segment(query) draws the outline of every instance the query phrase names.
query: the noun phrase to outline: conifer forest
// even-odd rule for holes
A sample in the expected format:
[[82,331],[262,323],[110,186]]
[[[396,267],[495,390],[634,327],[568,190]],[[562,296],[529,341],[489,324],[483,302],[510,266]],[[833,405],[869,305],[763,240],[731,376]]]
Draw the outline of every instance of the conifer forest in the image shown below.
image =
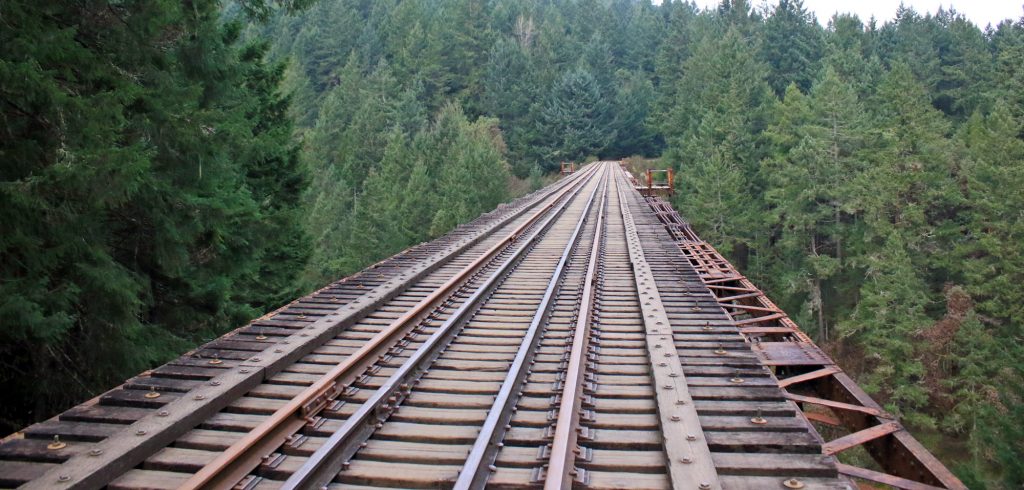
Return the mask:
[[641,166],[675,169],[675,209],[776,301],[876,399],[897,416],[972,489],[1016,489],[1024,485],[1024,68],[1024,17],[979,27],[955,11],[919,12],[903,6],[884,19],[817,18],[798,0],[774,0],[766,5],[724,0],[713,10],[678,1],[622,0],[69,0],[40,2],[0,1],[0,433],[47,417],[293,299],[415,244],[431,239],[555,178],[561,161],[630,158]]

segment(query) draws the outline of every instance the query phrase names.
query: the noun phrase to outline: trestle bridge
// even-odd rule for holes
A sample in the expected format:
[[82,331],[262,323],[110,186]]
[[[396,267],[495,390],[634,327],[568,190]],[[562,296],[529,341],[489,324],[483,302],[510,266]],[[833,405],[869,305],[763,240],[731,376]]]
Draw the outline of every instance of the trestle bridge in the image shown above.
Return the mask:
[[0,443],[0,487],[32,489],[234,489],[446,488],[743,489],[966,488],[893,417],[874,401],[757,288],[659,198],[650,176],[640,184],[616,162],[600,162],[568,170],[560,181],[490,212],[434,241],[416,246],[310,294],[49,420],[28,427]]

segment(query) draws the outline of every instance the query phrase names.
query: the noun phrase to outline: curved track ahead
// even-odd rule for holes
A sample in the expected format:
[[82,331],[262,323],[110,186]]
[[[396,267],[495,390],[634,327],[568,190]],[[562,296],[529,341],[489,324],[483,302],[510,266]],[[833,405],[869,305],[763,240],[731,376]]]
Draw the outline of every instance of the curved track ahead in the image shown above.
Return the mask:
[[[852,488],[853,467],[839,464],[818,432],[785,386],[800,383],[808,373],[767,363],[758,337],[752,342],[735,307],[757,308],[716,293],[716,276],[728,265],[658,200],[642,198],[618,164],[601,161],[560,182],[496,210],[438,240],[415,247],[312,294],[46,422],[34,425],[0,445],[0,486],[31,488],[422,488],[691,488],[695,489]],[[895,477],[907,488],[961,487],[939,464],[940,471]]]

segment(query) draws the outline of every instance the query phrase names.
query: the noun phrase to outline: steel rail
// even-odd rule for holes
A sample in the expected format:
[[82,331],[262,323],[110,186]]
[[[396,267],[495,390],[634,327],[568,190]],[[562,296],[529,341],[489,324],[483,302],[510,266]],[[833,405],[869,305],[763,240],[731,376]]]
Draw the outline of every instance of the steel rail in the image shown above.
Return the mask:
[[230,489],[260,464],[263,456],[270,453],[291,435],[299,431],[311,415],[302,409],[319,400],[336,398],[344,389],[339,380],[348,375],[412,322],[431,309],[508,246],[515,242],[522,233],[562,201],[560,209],[564,208],[563,198],[569,194],[576,195],[596,173],[595,168],[560,190],[550,202],[539,209],[523,223],[448,280],[444,284],[390,324],[342,362],[334,367],[296,397],[290,400],[259,425],[202,468],[179,488],[184,489],[212,488]]
[[[504,434],[504,427],[511,415],[512,410],[517,399],[513,394],[519,390],[527,373],[528,360],[533,356],[542,323],[547,319],[554,301],[555,294],[564,275],[569,259],[576,248],[583,229],[586,224],[596,194],[600,187],[602,197],[599,207],[598,228],[595,229],[595,243],[599,242],[600,225],[607,192],[607,182],[610,172],[607,171],[607,165],[602,165],[604,170],[601,183],[590,196],[549,280],[547,288],[516,353],[514,360],[503,382],[454,485],[454,490],[464,490],[483,487],[489,474],[487,468],[493,461],[500,441]],[[592,255],[590,264],[593,265],[595,259]],[[589,312],[589,302],[584,308]]]
[[574,469],[582,400],[583,384],[585,365],[584,361],[586,348],[590,343],[593,303],[595,292],[594,283],[597,275],[602,244],[607,198],[607,186],[600,205],[594,240],[582,290],[581,310],[577,316],[563,390],[555,424],[555,428],[544,486],[545,490],[572,489],[573,477],[571,473]]
[[[585,186],[580,186],[570,198],[565,200],[537,227],[517,250],[491,274],[485,282],[408,358],[345,422],[303,465],[283,483],[281,490],[320,488],[329,483],[342,468],[342,464],[353,456],[361,444],[412,389],[406,382],[418,376],[437,355],[443,340],[450,338],[449,334],[475,309],[480,299],[493,290],[512,267],[546,232],[551,225],[568,206],[572,199]],[[583,183],[590,182],[588,177]],[[596,187],[590,197],[596,192]]]

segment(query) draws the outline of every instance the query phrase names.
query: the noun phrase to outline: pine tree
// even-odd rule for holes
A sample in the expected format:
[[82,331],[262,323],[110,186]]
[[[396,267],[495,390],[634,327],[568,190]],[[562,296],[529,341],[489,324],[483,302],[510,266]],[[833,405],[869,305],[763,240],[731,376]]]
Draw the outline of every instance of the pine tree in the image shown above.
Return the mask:
[[954,149],[948,137],[950,126],[939,111],[931,107],[925,88],[915,79],[907,65],[897,65],[884,77],[874,101],[877,111],[873,123],[879,132],[873,157],[873,164],[858,184],[875,190],[870,193],[863,193],[858,200],[863,209],[869,230],[878,230],[878,236],[885,238],[892,227],[900,230],[910,248],[917,251],[929,251],[930,263],[918,265],[938,267],[942,259],[940,243],[957,233],[957,211],[960,205],[960,194],[955,190],[953,178],[959,170],[952,159]]
[[423,158],[416,158],[411,170],[409,179],[404,190],[400,213],[403,227],[410,232],[411,243],[423,242],[435,236],[430,233],[430,225],[436,212],[438,198],[434,184]]
[[693,29],[692,25],[697,17],[693,4],[671,2],[662,7],[668,14],[665,40],[659,46],[657,50],[654,68],[654,79],[658,97],[651,118],[651,124],[656,127],[662,127],[667,117],[667,112],[675,102],[680,81],[684,72],[683,68],[684,64],[692,54],[693,44]]
[[599,154],[616,136],[614,125],[614,116],[610,102],[602,92],[599,82],[587,69],[580,67],[566,72],[552,87],[546,99],[546,106],[541,109],[537,134],[542,139],[543,153],[543,165],[550,169],[560,161],[569,161],[580,160],[589,155]]
[[302,225],[302,196],[306,188],[306,168],[300,163],[300,147],[292,138],[294,127],[288,116],[291,98],[281,95],[278,88],[283,82],[285,67],[282,63],[267,65],[262,61],[267,48],[264,42],[246,47],[242,53],[242,60],[253,64],[245,73],[245,88],[250,92],[248,114],[260,122],[253,127],[250,137],[243,138],[237,156],[245,165],[246,184],[259,208],[261,218],[252,242],[260,244],[265,253],[256,257],[259,262],[259,272],[246,284],[237,286],[243,291],[233,295],[248,299],[258,311],[262,311],[279,306],[297,295],[297,273],[305,264],[310,251],[308,238]]
[[874,52],[872,35],[856,16],[839,14],[830,19],[823,64],[833,69],[839,77],[852,85],[860,97],[866,97],[872,93],[884,72],[883,64]]
[[632,73],[621,70],[615,74],[615,101],[613,109],[615,114],[614,129],[615,138],[609,143],[607,150],[609,154],[616,156],[643,155],[654,155],[656,150],[654,133],[647,123],[654,101],[655,95],[654,87],[643,73]]
[[[199,1],[186,6],[170,2],[116,4],[52,2],[44,5],[5,2],[0,7],[6,27],[0,35],[0,96],[3,100],[0,151],[6,156],[0,168],[0,216],[7,229],[0,240],[0,309],[6,316],[0,335],[0,350],[10,367],[0,374],[0,383],[9,399],[26,401],[3,405],[4,424],[42,417],[185,349],[189,344],[219,333],[289,293],[286,274],[260,265],[260,258],[278,258],[293,266],[305,258],[301,242],[263,238],[269,222],[284,222],[294,210],[303,185],[285,112],[287,101],[275,91],[282,71],[263,62],[263,47],[240,45],[241,24],[224,21],[219,2]],[[266,3],[252,0],[245,5],[253,16],[262,13]]]
[[676,208],[681,210],[684,216],[700,233],[702,238],[714,244],[724,254],[732,254],[738,245],[736,230],[753,225],[757,220],[755,204],[744,190],[749,188],[750,184],[739,163],[733,159],[730,151],[708,146],[693,159],[683,163],[676,176],[677,198],[673,201]]
[[510,38],[504,38],[497,41],[491,48],[485,68],[483,82],[483,105],[485,112],[499,119],[499,123],[508,143],[513,172],[520,177],[524,177],[532,166],[529,156],[532,152],[531,145],[535,137],[533,133],[534,122],[531,118],[538,110],[534,110],[532,100],[539,89],[535,70],[529,51],[529,45],[525,46]]
[[915,425],[929,426],[934,424],[934,419],[923,412],[929,399],[924,382],[924,367],[915,355],[912,333],[931,323],[925,312],[929,301],[926,286],[911,260],[911,253],[898,232],[894,230],[888,235],[880,249],[865,258],[866,280],[860,290],[860,298],[855,310],[848,321],[840,323],[838,330],[841,337],[854,338],[864,349],[871,361],[867,372],[857,380],[865,390],[879,397],[888,410]]
[[[768,185],[765,195],[780,228],[776,251],[783,260],[779,275],[786,277],[792,291],[807,294],[801,309],[814,316],[813,323],[822,340],[828,339],[828,325],[826,295],[833,286],[831,279],[842,270],[844,253],[858,234],[852,230],[855,221],[850,196],[858,192],[848,185],[850,177],[864,171],[859,162],[866,137],[866,121],[862,116],[863,110],[852,88],[840,80],[830,67],[822,79],[814,85],[810,98],[803,96],[795,85],[790,86],[776,123],[769,132],[777,147],[777,156],[764,162],[761,170]],[[850,291],[841,291],[835,296],[843,298]]]
[[[676,91],[677,97],[661,129],[670,146],[668,153],[675,158],[686,160],[689,155],[688,146],[729,144],[732,159],[741,165],[744,170],[752,174],[762,156],[760,140],[774,99],[766,82],[768,68],[753,56],[750,44],[743,39],[739,30],[731,28],[723,37],[708,36],[699,43],[694,54],[685,64],[684,74]],[[708,142],[699,142],[696,138],[707,136]],[[717,119],[714,123],[706,122],[708,118]]]
[[823,54],[823,40],[820,28],[813,14],[804,9],[802,0],[780,0],[766,20],[764,27],[764,40],[761,45],[762,55],[771,68],[767,79],[777,95],[781,96],[789,84],[796,84],[798,88],[805,92],[809,90],[819,71],[819,61]]
[[[764,132],[774,99],[766,82],[767,68],[753,57],[751,48],[736,28],[730,28],[723,37],[708,36],[702,40],[685,66],[685,74],[679,83],[676,100],[662,128],[669,145],[665,155],[673,164],[679,166],[678,184],[694,191],[679,193],[675,202],[686,218],[695,223],[714,223],[715,244],[725,253],[738,252],[733,256],[742,266],[747,261],[745,250],[759,239],[758,212],[763,185],[759,181],[758,164],[765,155]],[[724,209],[706,209],[694,201],[701,191],[695,189],[704,183],[715,188],[712,199],[719,203],[731,202],[736,204],[732,225],[726,227]],[[712,169],[723,172],[721,177],[712,176]],[[735,187],[725,188],[722,182],[726,182]],[[708,230],[697,227],[702,234]]]
[[995,63],[992,78],[995,87],[993,96],[1008,103],[1014,117],[1018,120],[1024,120],[1024,67],[1024,23],[1020,22],[1012,23],[1007,21],[1000,24],[992,35],[992,45],[995,51]]
[[347,249],[345,253],[359,263],[372,263],[406,247],[413,242],[414,231],[406,228],[402,213],[404,209],[403,202],[407,196],[404,192],[411,173],[410,164],[412,155],[406,135],[397,127],[391,131],[380,162],[376,165],[367,178],[360,193],[359,199],[362,205],[356,210],[353,217],[354,225],[350,233],[360,238]]
[[964,168],[966,197],[970,207],[967,227],[969,240],[960,241],[959,245],[969,292],[976,301],[979,312],[989,317],[1005,319],[1007,325],[1020,325],[1024,320],[1024,296],[1015,285],[1024,279],[1024,255],[1015,238],[1024,232],[1024,221],[1019,212],[1024,206],[1024,198],[1019,191],[1024,185],[1024,141],[1018,136],[1022,129],[1021,123],[1013,117],[1010,102],[996,103],[991,113],[986,116],[976,113],[958,135],[965,147],[968,158]]
[[895,410],[915,424],[932,425],[935,419],[925,412],[928,394],[923,384],[923,366],[913,354],[912,332],[931,324],[928,311],[941,297],[942,278],[949,277],[951,243],[961,234],[961,198],[954,181],[961,171],[951,158],[954,148],[946,135],[950,127],[940,112],[931,107],[926,91],[905,65],[897,65],[885,76],[875,99],[877,110],[873,124],[880,132],[871,151],[871,165],[853,180],[858,189],[870,188],[873,192],[860,192],[851,201],[851,205],[861,210],[864,221],[863,247],[867,250],[857,262],[867,269],[867,277],[860,289],[859,301],[849,321],[840,323],[841,335],[882,359],[873,365],[863,381]]
[[423,147],[433,149],[432,155],[440,171],[438,177],[439,197],[438,210],[431,224],[431,234],[436,236],[494,207],[505,199],[507,192],[506,188],[509,172],[503,157],[504,145],[494,120],[482,119],[470,123],[458,105],[447,105],[440,111],[430,132],[424,135]]

